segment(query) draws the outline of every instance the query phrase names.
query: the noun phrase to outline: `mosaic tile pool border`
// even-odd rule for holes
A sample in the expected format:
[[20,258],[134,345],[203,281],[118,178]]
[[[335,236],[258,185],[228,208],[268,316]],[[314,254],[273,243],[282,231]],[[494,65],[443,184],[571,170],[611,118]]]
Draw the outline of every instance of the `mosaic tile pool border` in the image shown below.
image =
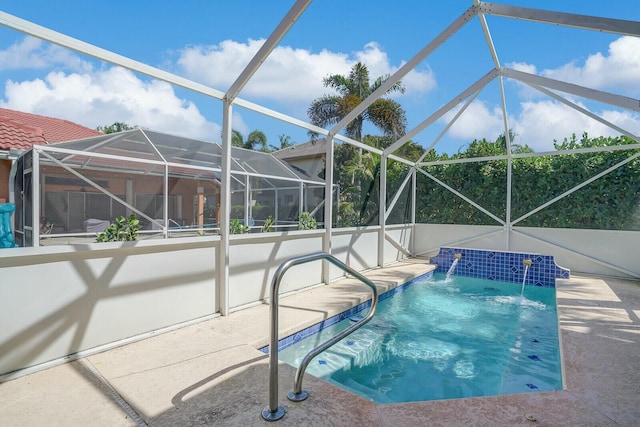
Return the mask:
[[[343,312],[304,329],[294,334],[279,340],[278,347],[279,351],[289,347],[294,344],[308,337],[313,335],[330,326],[350,317],[359,312],[371,306],[371,301],[369,300]],[[390,297],[399,292],[403,292],[407,287],[415,283],[420,280],[434,276],[434,271],[431,271],[402,284],[379,295],[378,301],[380,302]],[[258,349],[267,355],[269,351],[269,345]]]
[[569,269],[560,267],[556,264],[553,256],[529,253],[504,252],[463,248],[441,247],[438,255],[430,258],[430,262],[438,265],[436,272],[441,273],[447,273],[455,258],[455,254],[459,253],[463,255],[459,261],[453,273],[455,275],[501,281],[522,283],[525,270],[524,260],[529,259],[533,261],[528,270],[525,285],[530,285],[548,287],[555,287],[556,278],[568,279],[570,275]]

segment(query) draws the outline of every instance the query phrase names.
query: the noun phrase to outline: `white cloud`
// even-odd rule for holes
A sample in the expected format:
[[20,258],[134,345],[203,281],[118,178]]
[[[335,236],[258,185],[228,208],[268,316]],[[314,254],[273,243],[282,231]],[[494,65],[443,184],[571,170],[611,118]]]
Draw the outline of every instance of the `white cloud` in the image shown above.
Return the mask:
[[10,46],[5,50],[0,51],[0,70],[19,69],[39,69],[50,68],[56,66],[64,66],[67,70],[90,72],[93,68],[90,62],[82,60],[76,55],[69,50],[52,44],[47,43],[33,37],[27,36],[20,41]]
[[[516,63],[506,64],[510,68],[588,87],[632,97],[640,96],[640,38],[623,36],[610,43],[607,54],[599,52],[590,55],[581,63],[575,60],[555,69],[547,69],[538,71],[535,65],[527,63]],[[538,151],[553,150],[553,139],[560,141],[574,133],[580,135],[585,132],[592,136],[618,136],[619,132],[581,113],[553,100],[525,85],[518,83],[518,96],[525,101],[520,103],[521,108],[516,120],[509,122],[518,137],[516,142],[528,145]],[[640,116],[630,111],[607,110],[603,107],[598,111],[590,109],[597,115],[626,130],[640,135]],[[572,100],[575,104],[586,107],[580,100]],[[564,98],[568,95],[560,93]]]
[[[9,108],[67,119],[92,128],[117,121],[192,137],[219,140],[220,126],[207,120],[194,104],[177,96],[171,85],[157,81],[143,80],[134,73],[84,58],[67,49],[30,37],[25,38],[0,52],[0,70],[43,70],[48,73],[37,78],[14,77],[6,82],[0,105]],[[324,50],[317,52],[285,46],[277,47],[240,95],[258,98],[260,103],[275,109],[290,108],[305,116],[305,110],[311,100],[332,91],[322,86],[322,79],[331,74],[347,74],[356,62],[362,61],[369,67],[372,80],[381,75],[393,74],[401,65],[392,65],[387,54],[375,43],[369,43],[361,50],[348,55]],[[182,50],[177,65],[186,76],[223,90],[229,87],[260,47],[265,40],[253,40],[243,43],[227,40],[213,46],[188,47]],[[430,69],[410,72],[403,80],[409,95],[421,94],[435,88],[435,79]],[[252,129],[236,109],[233,119],[233,127],[246,134]]]
[[[536,151],[546,151],[553,150],[553,139],[559,142],[575,133],[579,136],[586,131],[591,137],[604,136],[618,136],[620,133],[601,123],[577,111],[557,102],[548,100],[537,102],[525,102],[521,104],[521,111],[517,119],[513,122],[512,127],[517,136],[516,143],[528,145]],[[635,133],[640,133],[640,117],[630,112],[604,111],[597,114],[614,124]]]
[[220,126],[208,121],[193,103],[177,97],[171,85],[158,81],[143,81],[128,70],[117,67],[113,67],[90,74],[50,72],[45,78],[19,82],[7,81],[5,87],[5,99],[0,103],[3,107],[28,112],[66,119],[93,128],[118,121],[166,132],[197,138],[211,140],[220,140]]
[[[560,142],[565,138],[569,138],[574,133],[580,137],[586,131],[591,137],[604,136],[620,136],[619,132],[561,103],[550,100],[541,101],[525,101],[520,104],[520,110],[517,114],[513,112],[509,113],[508,120],[509,127],[513,130],[516,136],[514,143],[522,145],[527,145],[538,152],[554,150],[554,140]],[[504,128],[501,108],[497,106],[492,107],[485,102],[476,99],[465,111],[451,127],[445,137],[466,142],[484,137],[493,142],[499,135],[504,134]],[[593,113],[631,133],[640,134],[640,115],[629,111],[603,110]],[[439,122],[443,124],[449,123],[462,105],[445,114]],[[575,104],[585,108],[585,106],[574,100]]]
[[[490,108],[485,102],[477,100],[470,104],[451,127],[447,134],[451,137],[468,141],[484,137],[490,140],[494,139],[504,133],[503,115],[501,109],[497,107]],[[462,106],[462,104],[445,114],[440,122],[449,123]]]
[[[240,95],[242,97],[247,95],[272,100],[286,104],[308,103],[312,100],[331,91],[321,85],[323,78],[332,74],[347,74],[355,63],[360,61],[366,64],[370,72],[371,81],[380,76],[394,73],[400,67],[392,65],[386,53],[377,44],[372,42],[350,56],[342,53],[336,53],[325,50],[315,53],[308,50],[282,46],[277,47],[256,73]],[[187,47],[182,51],[177,63],[188,77],[212,86],[224,91],[229,87],[264,42],[264,40],[249,40],[246,44],[228,40],[215,45]],[[435,79],[430,69],[410,72],[403,80],[408,93],[424,93],[435,87]]]
[[[586,60],[582,63],[577,60],[572,61],[554,69],[546,69],[539,71],[539,75],[562,81],[569,82],[590,88],[597,89],[634,97],[640,96],[640,38],[627,36],[623,36],[609,44],[608,54],[597,52],[588,56]],[[538,73],[536,65],[525,63],[508,63],[507,67],[533,74]],[[530,90],[523,95],[531,95]]]
[[510,63],[506,64],[507,67],[518,71],[525,72],[531,74],[536,74],[537,70],[535,65],[521,62],[516,62],[514,63]]
[[575,61],[556,69],[543,70],[541,74],[548,77],[564,81],[568,81],[588,87],[614,91],[629,96],[640,96],[640,38],[625,36],[616,40],[609,45],[608,55],[598,52],[589,56],[581,66]]

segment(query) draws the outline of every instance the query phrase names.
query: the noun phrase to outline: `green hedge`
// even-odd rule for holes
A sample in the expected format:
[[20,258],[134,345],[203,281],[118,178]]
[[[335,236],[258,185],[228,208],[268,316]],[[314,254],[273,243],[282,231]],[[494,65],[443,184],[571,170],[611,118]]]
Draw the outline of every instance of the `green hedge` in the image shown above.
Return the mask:
[[[640,160],[634,159],[627,164],[607,174],[575,192],[517,223],[517,225],[537,227],[636,230],[640,229]],[[512,159],[512,188],[511,221],[516,219],[618,163],[636,154],[640,150],[621,150],[605,152],[521,158]],[[502,219],[506,217],[506,159],[474,163],[461,163],[427,167],[428,172]],[[417,222],[429,223],[472,224],[498,224],[495,220],[423,175],[419,173]],[[616,138],[589,138],[585,133],[580,141],[574,136],[555,146],[557,150],[633,144],[633,140],[624,136]],[[483,140],[473,142],[467,152],[453,156],[459,158],[483,156],[504,153],[498,142],[492,143]],[[526,148],[518,151],[532,151]]]

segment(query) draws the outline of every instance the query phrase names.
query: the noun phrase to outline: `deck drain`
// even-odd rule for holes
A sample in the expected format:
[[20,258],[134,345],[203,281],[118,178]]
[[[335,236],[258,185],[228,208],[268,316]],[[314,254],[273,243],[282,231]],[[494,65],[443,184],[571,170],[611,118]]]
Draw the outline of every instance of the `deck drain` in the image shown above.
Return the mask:
[[78,360],[85,368],[91,372],[94,376],[108,392],[114,400],[139,427],[148,427],[148,425],[141,417],[122,397],[111,385],[108,381],[93,365],[87,358],[82,358]]

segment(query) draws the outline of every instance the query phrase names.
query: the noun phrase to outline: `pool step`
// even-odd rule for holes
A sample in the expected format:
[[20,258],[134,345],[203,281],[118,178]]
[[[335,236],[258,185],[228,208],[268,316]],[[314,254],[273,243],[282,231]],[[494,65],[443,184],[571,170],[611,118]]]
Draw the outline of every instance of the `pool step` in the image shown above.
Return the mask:
[[379,363],[383,360],[382,352],[386,334],[384,330],[379,330],[372,328],[363,328],[342,340],[322,353],[312,360],[307,370],[311,374],[318,377],[325,378],[330,376],[334,373],[342,370],[347,371],[355,367],[363,366],[368,364]]

